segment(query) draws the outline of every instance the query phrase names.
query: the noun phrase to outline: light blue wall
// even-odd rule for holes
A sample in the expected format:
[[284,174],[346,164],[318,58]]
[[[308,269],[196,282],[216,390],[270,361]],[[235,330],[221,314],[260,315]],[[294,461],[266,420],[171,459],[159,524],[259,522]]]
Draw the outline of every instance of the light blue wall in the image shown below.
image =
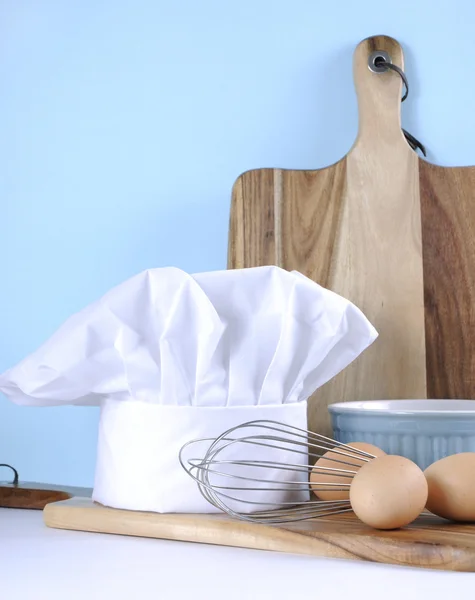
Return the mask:
[[[40,346],[66,318],[119,282],[148,267],[175,265],[191,272],[225,267],[230,190],[235,177],[248,168],[267,166],[314,168],[331,164],[347,152],[356,134],[356,109],[351,70],[353,47],[366,36],[384,32],[397,38],[405,47],[411,94],[403,113],[404,125],[430,148],[430,159],[444,165],[475,164],[474,72],[473,68],[475,3],[468,1],[402,0],[395,4],[371,1],[263,0],[0,0],[0,372]],[[16,464],[24,479],[83,485],[92,485],[98,410],[89,408],[32,409],[12,406],[2,397],[0,401],[0,461]]]

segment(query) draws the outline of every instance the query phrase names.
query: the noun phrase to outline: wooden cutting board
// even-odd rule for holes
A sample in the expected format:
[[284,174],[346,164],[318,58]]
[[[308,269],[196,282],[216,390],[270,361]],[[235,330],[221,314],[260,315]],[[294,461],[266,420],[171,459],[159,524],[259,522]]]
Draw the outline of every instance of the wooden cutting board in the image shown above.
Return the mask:
[[85,488],[28,482],[21,482],[16,484],[4,482],[0,482],[0,508],[17,508],[43,510],[46,505],[52,502],[67,500],[79,495],[84,496],[92,496],[92,489]]
[[214,544],[310,555],[321,557],[352,559],[391,564],[457,571],[475,571],[475,525],[452,524],[429,514],[421,517],[411,525],[403,529],[394,531],[377,531],[364,525],[351,513],[322,519],[278,526],[262,525],[234,520],[224,515],[160,514],[112,509],[95,504],[89,498],[75,498],[47,505],[44,510],[44,520],[47,526],[55,528]]
[[404,68],[402,48],[393,38],[377,36],[361,41],[354,54],[354,77],[359,109],[359,132],[354,145],[342,160],[326,168],[309,171],[262,169],[249,171],[239,177],[233,188],[230,224],[228,268],[238,268],[275,264],[289,270],[296,269],[322,285],[344,296],[361,308],[381,334],[378,340],[351,365],[316,393],[309,406],[310,427],[321,432],[330,432],[327,404],[340,401],[378,399],[424,398],[475,398],[475,336],[471,335],[475,320],[475,167],[447,168],[433,165],[420,158],[408,145],[402,133],[400,118],[401,79],[395,72],[373,73],[368,66],[368,59],[374,51],[386,51],[394,64]]
[[19,508],[43,510],[46,504],[57,501],[66,500],[76,496],[91,497],[92,493],[92,489],[67,486],[60,486],[52,484],[45,484],[20,481],[18,471],[9,464],[1,463],[0,468],[9,469],[12,473],[12,481],[8,482],[4,482],[0,481],[0,508]]

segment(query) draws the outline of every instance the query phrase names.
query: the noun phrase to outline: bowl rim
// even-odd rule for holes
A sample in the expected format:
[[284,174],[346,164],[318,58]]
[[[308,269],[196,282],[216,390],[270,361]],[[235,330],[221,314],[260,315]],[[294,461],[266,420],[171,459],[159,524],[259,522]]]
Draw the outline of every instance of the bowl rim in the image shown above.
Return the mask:
[[467,399],[457,399],[453,400],[445,399],[403,399],[399,400],[375,400],[342,402],[329,405],[328,409],[330,413],[347,413],[372,416],[401,415],[409,415],[415,417],[439,416],[450,417],[451,415],[458,416],[462,415],[475,417],[475,400]]

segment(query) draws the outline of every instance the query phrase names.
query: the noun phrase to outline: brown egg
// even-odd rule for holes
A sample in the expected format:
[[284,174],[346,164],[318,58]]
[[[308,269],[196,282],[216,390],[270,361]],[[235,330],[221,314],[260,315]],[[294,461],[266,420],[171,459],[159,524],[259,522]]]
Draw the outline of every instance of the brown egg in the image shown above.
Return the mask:
[[[340,474],[336,474],[334,469],[342,469],[354,472],[358,471],[367,461],[359,455],[345,456],[338,453],[333,450],[324,454],[321,458],[317,460],[310,475],[310,480],[311,488],[315,495],[322,500],[349,500],[349,486],[355,473]],[[387,454],[383,450],[371,444],[364,442],[352,442],[347,444],[357,449],[375,456],[382,456]],[[351,450],[342,448],[339,451],[351,455]],[[323,467],[333,471],[316,470]]]
[[357,517],[366,524],[378,529],[394,529],[405,526],[414,520],[423,510],[427,501],[428,487],[424,474],[418,466],[407,458],[391,455],[386,455],[375,459],[363,466],[354,477],[350,489],[350,499],[351,505]]
[[434,463],[427,468],[424,473],[428,483],[428,494],[427,509],[438,516],[457,521],[475,521],[475,453],[466,452],[449,456]]

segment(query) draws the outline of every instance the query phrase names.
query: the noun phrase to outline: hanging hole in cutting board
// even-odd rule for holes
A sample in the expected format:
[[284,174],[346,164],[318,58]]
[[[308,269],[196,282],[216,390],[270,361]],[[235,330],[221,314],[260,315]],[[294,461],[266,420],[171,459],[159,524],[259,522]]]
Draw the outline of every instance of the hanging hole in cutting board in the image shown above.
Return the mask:
[[381,73],[387,71],[388,69],[386,65],[380,63],[388,63],[393,64],[390,56],[387,52],[383,51],[375,51],[369,56],[368,61],[368,67],[372,72],[377,73]]

